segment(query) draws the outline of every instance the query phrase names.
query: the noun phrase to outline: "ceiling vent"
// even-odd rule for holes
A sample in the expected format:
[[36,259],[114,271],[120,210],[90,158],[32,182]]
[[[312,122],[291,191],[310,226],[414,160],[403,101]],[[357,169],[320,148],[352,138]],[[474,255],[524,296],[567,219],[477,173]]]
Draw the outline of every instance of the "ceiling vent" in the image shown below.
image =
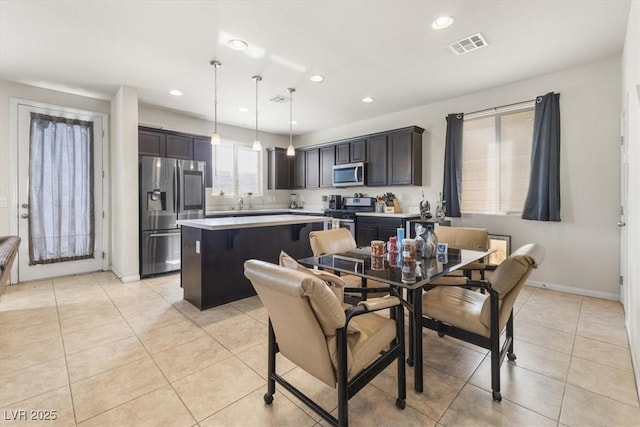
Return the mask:
[[288,97],[286,97],[282,95],[277,95],[270,99],[270,101],[277,103],[286,103],[289,101]]
[[476,33],[476,34],[468,36],[449,45],[449,48],[457,55],[461,55],[484,47],[488,44],[484,38],[480,33]]

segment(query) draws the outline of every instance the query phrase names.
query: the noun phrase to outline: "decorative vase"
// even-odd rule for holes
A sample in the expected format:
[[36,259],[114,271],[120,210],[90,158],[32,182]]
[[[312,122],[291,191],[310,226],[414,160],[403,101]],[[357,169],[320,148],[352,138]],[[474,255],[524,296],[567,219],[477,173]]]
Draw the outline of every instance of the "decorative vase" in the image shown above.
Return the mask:
[[437,237],[431,227],[420,224],[415,224],[416,237],[416,241],[420,241],[421,249],[421,257],[429,259],[435,257],[437,252]]

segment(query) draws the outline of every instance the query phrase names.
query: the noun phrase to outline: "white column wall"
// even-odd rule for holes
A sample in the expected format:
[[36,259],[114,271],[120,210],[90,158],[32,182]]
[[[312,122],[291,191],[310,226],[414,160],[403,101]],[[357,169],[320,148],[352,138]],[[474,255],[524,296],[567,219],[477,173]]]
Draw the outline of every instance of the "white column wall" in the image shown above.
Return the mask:
[[124,282],[139,280],[139,236],[138,213],[138,99],[136,88],[122,85],[111,101],[111,149],[110,153],[111,165],[110,173],[112,181],[111,189],[112,247],[112,271]]

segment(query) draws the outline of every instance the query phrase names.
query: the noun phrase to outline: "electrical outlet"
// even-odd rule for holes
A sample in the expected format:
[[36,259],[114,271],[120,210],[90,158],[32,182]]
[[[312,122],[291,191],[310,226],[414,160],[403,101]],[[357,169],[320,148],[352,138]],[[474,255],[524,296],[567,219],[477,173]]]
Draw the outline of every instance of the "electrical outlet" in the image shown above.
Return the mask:
[[405,198],[404,194],[400,194],[398,195],[397,196],[398,200],[401,202],[403,202]]
[[0,197],[0,208],[7,208],[7,198],[5,197]]

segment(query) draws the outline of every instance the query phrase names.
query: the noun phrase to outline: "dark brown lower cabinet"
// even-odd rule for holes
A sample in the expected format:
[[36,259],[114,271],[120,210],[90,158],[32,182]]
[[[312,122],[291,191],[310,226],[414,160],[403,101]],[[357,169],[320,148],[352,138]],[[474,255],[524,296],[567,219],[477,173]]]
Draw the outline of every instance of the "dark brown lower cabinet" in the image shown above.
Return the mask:
[[403,227],[404,229],[406,219],[402,218],[379,217],[358,215],[356,219],[356,239],[358,246],[369,246],[372,239],[373,240],[379,240],[388,241],[389,237],[397,235],[397,228]]

